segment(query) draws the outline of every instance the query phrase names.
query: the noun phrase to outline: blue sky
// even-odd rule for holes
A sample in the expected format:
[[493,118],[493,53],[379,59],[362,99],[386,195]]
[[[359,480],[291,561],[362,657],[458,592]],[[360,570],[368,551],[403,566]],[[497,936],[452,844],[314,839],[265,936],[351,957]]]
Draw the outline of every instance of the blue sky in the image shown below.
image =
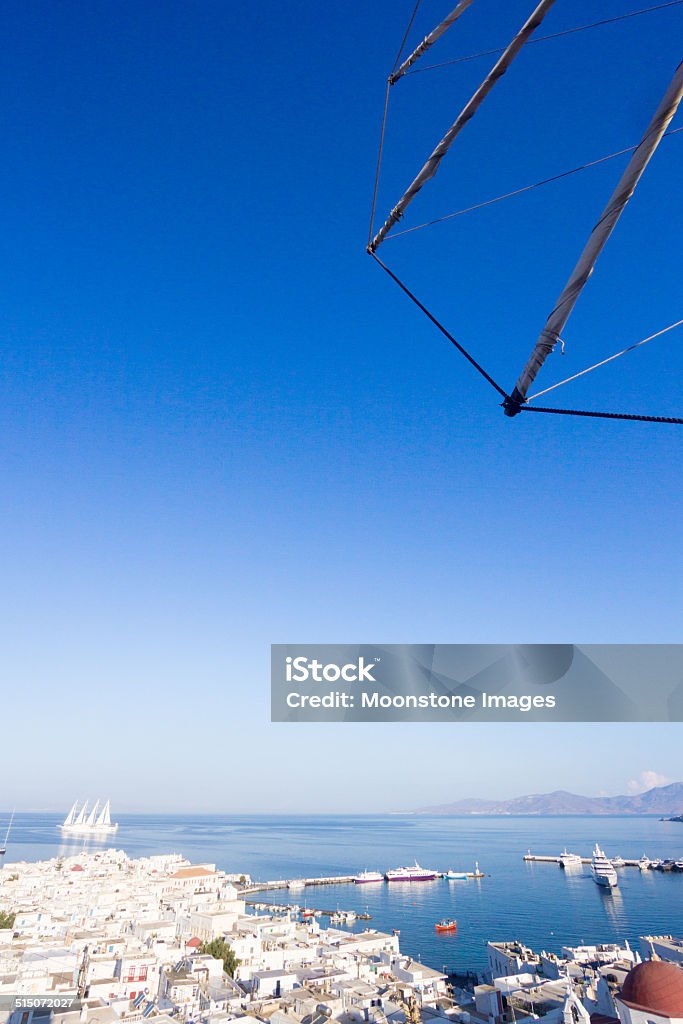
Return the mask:
[[[271,726],[267,719],[270,642],[673,642],[681,635],[680,429],[532,416],[504,419],[496,397],[364,254],[384,83],[411,6],[266,2],[255,12],[235,3],[53,5],[5,4],[2,274],[6,305],[0,399],[2,510],[3,805],[62,808],[78,796],[109,794],[121,809],[390,810],[423,803],[427,782],[437,802],[462,795],[510,795],[540,788],[620,792],[643,770],[677,778],[680,726],[538,727],[398,728]],[[405,222],[416,223],[636,143],[678,62],[683,6],[527,49],[483,107]],[[507,388],[511,386],[622,168],[623,158],[525,197],[386,244],[381,252]],[[664,141],[569,324],[566,357],[552,356],[544,385],[680,318],[681,135]],[[415,76],[394,90],[379,208],[388,210],[488,68],[486,59]],[[565,404],[681,415],[681,338],[676,332],[564,391]],[[506,42],[531,5],[479,0],[434,53],[444,59]],[[594,4],[556,0],[547,32],[595,20]],[[418,40],[451,6],[425,0],[412,40]],[[397,756],[407,748],[424,767],[397,786]],[[639,6],[604,0],[601,18]]]

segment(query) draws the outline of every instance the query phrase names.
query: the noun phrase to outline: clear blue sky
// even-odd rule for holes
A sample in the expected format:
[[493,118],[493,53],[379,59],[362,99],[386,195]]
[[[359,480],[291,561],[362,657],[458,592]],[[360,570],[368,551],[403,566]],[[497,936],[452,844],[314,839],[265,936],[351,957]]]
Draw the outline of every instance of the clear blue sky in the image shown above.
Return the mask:
[[[678,641],[681,621],[681,429],[532,416],[504,419],[496,398],[364,254],[384,83],[412,4],[221,3],[10,3],[3,11],[3,231],[4,351],[0,382],[3,806],[63,808],[77,796],[110,795],[119,809],[389,810],[466,795],[508,796],[540,788],[619,792],[643,769],[678,777],[680,726],[326,728],[269,725],[269,642]],[[416,223],[637,142],[680,57],[683,6],[527,49],[468,128],[410,217]],[[624,164],[624,159],[483,212],[386,244],[382,252],[507,387],[511,386]],[[566,357],[553,356],[543,382],[559,378],[680,318],[681,135],[664,141],[569,324]],[[413,77],[395,87],[379,210],[387,211],[488,67],[487,59]],[[568,404],[681,415],[681,335],[673,334],[564,392]],[[505,43],[531,3],[479,0],[433,54],[444,58]],[[558,0],[543,31],[553,31],[639,7],[616,1]],[[452,6],[425,0],[414,42]]]

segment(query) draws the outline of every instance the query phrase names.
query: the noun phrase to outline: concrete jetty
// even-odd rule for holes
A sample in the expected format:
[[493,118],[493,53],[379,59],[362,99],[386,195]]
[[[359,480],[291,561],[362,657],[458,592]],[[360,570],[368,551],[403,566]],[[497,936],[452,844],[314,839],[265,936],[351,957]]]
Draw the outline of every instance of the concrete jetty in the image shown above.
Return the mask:
[[[541,855],[534,855],[529,852],[522,858],[527,862],[553,863],[560,864],[561,856]],[[623,859],[618,866],[621,867],[639,867],[639,860],[635,859]],[[581,857],[581,864],[591,865],[592,859],[589,857]]]
[[240,889],[240,894],[246,894],[270,890],[291,888],[295,891],[304,887],[312,886],[345,884],[354,882],[354,875],[344,875],[342,876],[328,876],[317,878],[289,879],[274,880],[263,882],[255,882]]
[[[273,880],[262,882],[253,882],[240,888],[240,895],[246,895],[270,890],[285,889],[296,891],[308,886],[336,885],[354,883],[356,875],[343,875],[341,876],[327,876],[311,878]],[[480,879],[485,877],[485,873],[479,870],[462,873],[469,879]],[[436,874],[438,878],[446,878],[446,872]],[[418,882],[406,884],[423,884]],[[544,858],[549,860],[558,858]],[[535,859],[545,859],[543,858],[531,858]]]

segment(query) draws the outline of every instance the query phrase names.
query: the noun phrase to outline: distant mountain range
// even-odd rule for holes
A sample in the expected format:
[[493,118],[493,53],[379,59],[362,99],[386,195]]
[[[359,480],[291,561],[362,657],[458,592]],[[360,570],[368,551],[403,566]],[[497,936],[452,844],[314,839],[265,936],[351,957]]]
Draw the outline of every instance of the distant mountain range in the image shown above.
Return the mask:
[[664,786],[656,787],[640,794],[609,797],[593,797],[583,796],[560,790],[545,794],[528,795],[509,800],[498,801],[492,800],[465,799],[449,804],[421,808],[413,813],[428,815],[539,815],[676,815],[683,812],[683,783],[677,782]]

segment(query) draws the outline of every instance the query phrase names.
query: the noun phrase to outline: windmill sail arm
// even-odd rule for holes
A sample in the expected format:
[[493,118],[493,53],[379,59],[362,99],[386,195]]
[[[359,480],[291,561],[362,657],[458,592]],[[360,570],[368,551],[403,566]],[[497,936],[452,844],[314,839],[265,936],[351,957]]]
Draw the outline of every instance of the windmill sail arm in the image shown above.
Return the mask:
[[459,18],[475,0],[461,0],[450,14],[432,30],[389,78],[390,84],[394,84]]
[[683,62],[678,68],[641,141],[632,156],[602,215],[592,231],[581,255],[569,279],[547,321],[505,407],[506,415],[513,416],[519,412],[526,399],[530,387],[547,358],[555,347],[574,307],[595,266],[597,260],[632,195],[643,173],[677,110],[683,96]]
[[512,62],[536,28],[540,25],[555,0],[542,0],[508,46],[484,80],[479,86],[448,131],[435,148],[418,174],[392,210],[385,222],[369,244],[368,249],[374,253],[392,228],[403,215],[406,209],[427,181],[434,177],[443,158],[464,126],[473,116],[495,84],[505,73]]

